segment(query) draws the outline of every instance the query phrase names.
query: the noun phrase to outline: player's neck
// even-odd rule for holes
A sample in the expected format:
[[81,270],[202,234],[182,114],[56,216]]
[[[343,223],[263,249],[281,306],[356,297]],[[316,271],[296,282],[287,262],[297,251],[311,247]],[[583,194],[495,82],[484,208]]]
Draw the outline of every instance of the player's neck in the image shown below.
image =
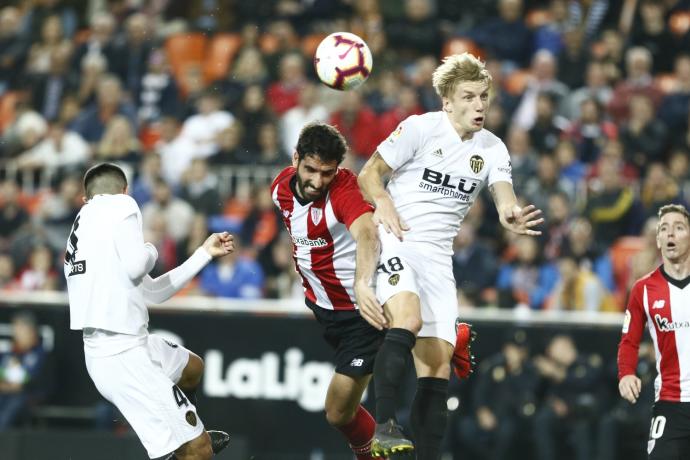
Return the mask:
[[687,279],[690,275],[690,265],[687,259],[681,262],[677,262],[665,261],[663,265],[664,270],[668,276],[674,279],[679,280]]
[[471,140],[476,132],[468,131],[464,129],[450,117],[448,113],[446,113],[446,116],[451,125],[458,135],[463,142]]

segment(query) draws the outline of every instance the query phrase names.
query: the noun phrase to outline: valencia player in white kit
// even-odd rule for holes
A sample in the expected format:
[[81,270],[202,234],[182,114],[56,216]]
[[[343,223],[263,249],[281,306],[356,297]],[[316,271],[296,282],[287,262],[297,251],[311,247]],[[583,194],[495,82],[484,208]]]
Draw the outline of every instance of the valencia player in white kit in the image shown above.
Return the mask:
[[293,241],[293,252],[296,268],[302,279],[306,303],[323,328],[325,340],[334,348],[336,369],[326,394],[325,409],[327,421],[344,435],[358,460],[372,459],[370,449],[375,425],[374,419],[360,403],[362,395],[370,380],[376,354],[384,335],[361,317],[360,311],[374,311],[379,307],[371,284],[379,254],[379,243],[372,217],[373,207],[362,198],[354,173],[338,166],[343,161],[347,148],[345,140],[334,127],[321,123],[311,123],[302,128],[293,157],[293,166],[284,169],[276,178],[271,187],[273,201],[280,210],[285,225]]
[[157,251],[151,243],[145,243],[142,231],[142,216],[136,203],[127,193],[127,180],[122,170],[116,165],[105,163],[89,168],[84,177],[85,203],[75,220],[67,242],[64,265],[69,297],[71,329],[83,331],[84,351],[87,370],[100,393],[117,407],[139,437],[150,458],[196,460],[207,460],[229,443],[229,435],[218,431],[206,432],[196,412],[194,392],[202,377],[203,365],[201,358],[183,347],[148,333],[148,303],[161,303],[174,295],[213,258],[228,254],[234,250],[233,237],[226,232],[212,234],[182,265],[155,279],[148,275],[157,258]]
[[661,207],[658,212],[659,220],[657,227],[657,246],[660,250],[663,263],[656,270],[636,281],[632,288],[629,296],[622,336],[618,350],[619,388],[621,396],[632,403],[637,402],[641,389],[641,380],[635,375],[638,361],[638,350],[646,323],[655,348],[657,375],[655,382],[655,400],[647,448],[649,460],[678,460],[690,458],[690,215],[684,206],[671,204]]
[[[438,459],[447,416],[446,396],[452,358],[467,352],[467,335],[464,330],[455,331],[458,304],[451,260],[453,240],[466,214],[484,186],[488,184],[503,227],[514,232],[529,235],[541,234],[533,228],[541,223],[540,211],[531,206],[520,207],[513,191],[509,154],[502,140],[483,128],[489,107],[490,75],[482,62],[469,53],[447,57],[433,74],[433,86],[442,99],[442,111],[410,116],[380,144],[359,175],[359,184],[366,198],[375,205],[374,222],[378,224],[382,250],[376,285],[378,299],[383,304],[387,323],[380,321],[376,327],[390,327],[376,359],[374,375],[377,426],[372,448],[374,454],[383,456],[415,448],[417,460]],[[394,417],[398,390],[410,351],[413,355],[418,379],[416,396],[411,409],[411,423],[415,445],[404,436]],[[383,313],[380,309],[365,316],[377,318]],[[383,179],[390,175],[390,180],[385,188]]]

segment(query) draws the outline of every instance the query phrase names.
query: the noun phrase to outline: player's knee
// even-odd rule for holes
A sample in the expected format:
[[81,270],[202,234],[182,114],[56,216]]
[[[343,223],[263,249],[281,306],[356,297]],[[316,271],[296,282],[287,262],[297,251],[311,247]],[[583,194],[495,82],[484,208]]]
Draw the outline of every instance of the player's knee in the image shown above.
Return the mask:
[[326,407],[325,413],[327,421],[331,426],[336,427],[345,425],[349,423],[353,419],[355,415],[355,411],[340,407]]
[[189,360],[183,371],[182,375],[178,384],[183,390],[194,388],[200,383],[204,369],[204,364],[202,359],[195,354],[190,352]]
[[401,321],[400,327],[408,330],[416,336],[418,335],[422,327],[422,321],[420,317],[414,316],[408,316]]

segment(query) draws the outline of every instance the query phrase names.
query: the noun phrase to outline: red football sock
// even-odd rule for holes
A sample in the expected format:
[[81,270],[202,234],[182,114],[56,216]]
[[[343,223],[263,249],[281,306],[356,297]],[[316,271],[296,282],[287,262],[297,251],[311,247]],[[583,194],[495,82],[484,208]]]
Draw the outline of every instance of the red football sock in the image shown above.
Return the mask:
[[372,416],[364,407],[360,405],[355,416],[352,421],[345,425],[336,428],[342,432],[347,439],[353,452],[356,456],[357,460],[370,460],[374,458],[370,455],[371,441],[373,437],[375,428],[375,422]]

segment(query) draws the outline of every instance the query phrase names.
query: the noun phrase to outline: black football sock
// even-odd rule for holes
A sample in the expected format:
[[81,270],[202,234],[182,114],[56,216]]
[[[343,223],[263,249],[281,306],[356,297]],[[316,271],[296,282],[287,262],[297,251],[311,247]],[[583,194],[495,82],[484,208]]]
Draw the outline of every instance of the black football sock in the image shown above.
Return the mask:
[[447,422],[447,394],[448,380],[439,378],[424,377],[418,379],[416,395],[412,405],[410,419],[411,427],[414,435],[416,458],[420,460],[437,460],[440,455],[441,445]]
[[376,395],[376,423],[384,423],[391,418],[395,419],[396,401],[399,387],[405,375],[408,359],[416,340],[415,336],[411,331],[401,328],[394,328],[389,330],[376,356],[373,375]]

